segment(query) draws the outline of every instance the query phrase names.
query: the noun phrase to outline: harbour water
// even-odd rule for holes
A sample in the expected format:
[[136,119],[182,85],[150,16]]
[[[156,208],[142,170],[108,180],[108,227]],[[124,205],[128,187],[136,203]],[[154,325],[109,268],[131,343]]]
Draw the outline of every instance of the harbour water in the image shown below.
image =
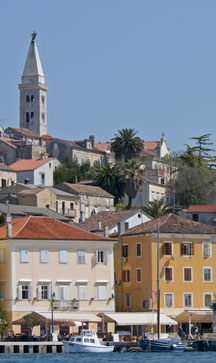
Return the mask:
[[212,363],[216,361],[216,352],[186,352],[184,353],[117,353],[95,354],[86,354],[78,353],[68,354],[64,353],[60,354],[1,354],[0,359],[1,363],[69,363],[79,362],[80,363],[117,363],[142,363],[146,362],[151,363],[157,363],[161,362],[172,363],[184,363],[188,361],[191,363]]

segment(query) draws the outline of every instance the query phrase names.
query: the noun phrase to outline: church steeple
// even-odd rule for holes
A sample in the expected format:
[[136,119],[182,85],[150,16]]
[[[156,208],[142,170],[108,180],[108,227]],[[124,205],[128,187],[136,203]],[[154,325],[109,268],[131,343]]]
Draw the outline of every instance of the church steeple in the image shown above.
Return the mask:
[[22,76],[22,82],[19,86],[20,92],[20,128],[27,128],[41,135],[46,135],[47,131],[47,120],[46,95],[48,87],[45,82],[45,79],[37,47],[35,40],[36,36],[36,32],[33,32],[25,64],[24,70]]

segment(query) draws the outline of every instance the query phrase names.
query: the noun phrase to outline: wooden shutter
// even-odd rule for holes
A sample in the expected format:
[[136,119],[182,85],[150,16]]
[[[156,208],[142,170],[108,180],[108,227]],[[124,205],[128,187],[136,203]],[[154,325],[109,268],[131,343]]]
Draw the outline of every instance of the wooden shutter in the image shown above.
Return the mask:
[[184,255],[184,243],[181,243],[180,246],[180,255]]
[[126,280],[126,271],[124,271],[126,270],[122,271],[122,279],[124,283]]
[[107,264],[107,252],[105,249],[103,252],[103,263],[106,264]]
[[19,285],[17,291],[17,296],[20,301],[22,298],[22,285]]
[[41,285],[39,285],[38,288],[38,299],[41,300]]
[[166,253],[166,245],[167,244],[163,243],[162,248],[162,254],[165,255]]
[[191,246],[191,255],[194,255],[194,243],[192,241]]

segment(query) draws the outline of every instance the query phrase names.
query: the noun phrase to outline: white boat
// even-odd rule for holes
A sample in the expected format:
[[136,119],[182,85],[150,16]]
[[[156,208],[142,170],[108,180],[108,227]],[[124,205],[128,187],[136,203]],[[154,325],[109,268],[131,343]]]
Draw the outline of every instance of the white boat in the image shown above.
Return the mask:
[[113,352],[114,348],[114,345],[105,345],[101,344],[99,339],[95,331],[89,329],[85,329],[81,331],[80,335],[76,336],[71,336],[69,340],[68,341],[64,340],[63,343],[64,347],[64,351],[67,353],[85,353],[83,352],[92,353],[108,353]]

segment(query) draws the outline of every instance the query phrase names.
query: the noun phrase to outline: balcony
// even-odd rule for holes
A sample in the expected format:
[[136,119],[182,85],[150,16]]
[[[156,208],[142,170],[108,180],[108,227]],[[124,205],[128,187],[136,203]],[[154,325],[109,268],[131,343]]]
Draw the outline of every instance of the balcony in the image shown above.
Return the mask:
[[69,311],[70,310],[78,310],[79,308],[79,301],[76,299],[72,299],[74,300],[57,300],[53,301],[53,310]]
[[68,209],[70,208],[63,209],[59,208],[57,213],[59,213],[67,217],[71,217],[72,218],[76,217],[77,214],[75,209]]

